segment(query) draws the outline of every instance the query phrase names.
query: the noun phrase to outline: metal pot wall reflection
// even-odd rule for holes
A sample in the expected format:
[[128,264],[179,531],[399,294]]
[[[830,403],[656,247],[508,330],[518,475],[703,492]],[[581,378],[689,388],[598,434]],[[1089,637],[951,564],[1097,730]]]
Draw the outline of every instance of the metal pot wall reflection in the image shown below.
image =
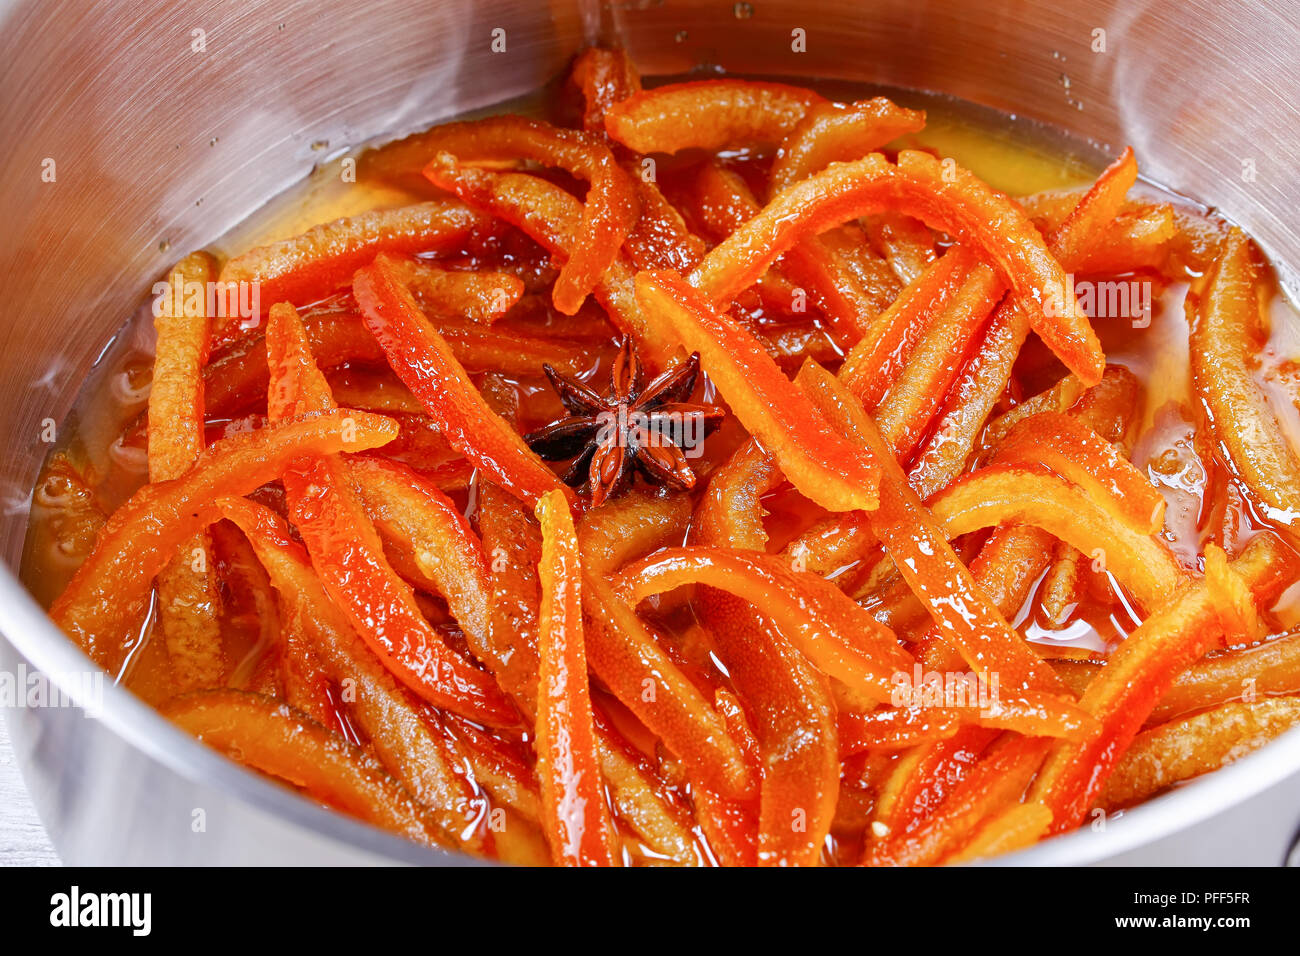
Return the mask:
[[[556,75],[584,41],[622,41],[646,74],[706,70],[832,77],[935,90],[1062,127],[1111,148],[1133,143],[1149,177],[1198,199],[1210,199],[1251,232],[1280,265],[1300,264],[1300,183],[1288,168],[1300,145],[1292,104],[1300,100],[1300,10],[1282,1],[1245,6],[1202,0],[1002,0],[956,3],[933,0],[572,3],[313,0],[173,3],[0,2],[0,155],[6,157],[5,228],[0,234],[0,448],[0,550],[7,565],[0,573],[0,663],[14,671],[21,657],[52,675],[84,672],[89,662],[47,620],[15,579],[30,490],[43,454],[42,422],[61,420],[96,357],[178,250],[204,246],[310,170],[320,141],[339,149],[528,92]],[[109,686],[98,718],[71,708],[16,709],[9,718],[26,781],[56,847],[69,863],[469,862],[421,849],[310,804],[208,752],[126,693]],[[1010,858],[1025,863],[1152,862],[1279,863],[1290,846],[1300,814],[1300,737],[1294,733],[1231,767],[1131,812],[1101,830],[1087,829]],[[205,833],[191,827],[195,809],[205,810]]]

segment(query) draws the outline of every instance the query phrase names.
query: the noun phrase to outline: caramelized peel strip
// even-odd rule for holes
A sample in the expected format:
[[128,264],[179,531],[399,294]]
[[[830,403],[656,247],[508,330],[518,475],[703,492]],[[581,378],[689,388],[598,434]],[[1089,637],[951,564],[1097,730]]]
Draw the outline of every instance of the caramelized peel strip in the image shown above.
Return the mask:
[[353,630],[345,617],[328,597],[302,546],[292,539],[287,523],[272,511],[247,499],[231,498],[218,502],[221,516],[235,523],[247,538],[279,596],[282,614],[300,623],[323,667],[335,682],[352,681],[356,686],[349,714],[363,728],[382,763],[441,824],[443,845],[482,849],[483,838],[474,822],[484,814],[480,799],[457,769],[455,756],[424,719],[424,705],[398,682]]
[[999,443],[994,461],[1041,464],[1077,485],[1120,520],[1142,533],[1155,534],[1163,527],[1165,499],[1144,475],[1114,445],[1099,436],[1076,416],[1059,412],[1045,411],[1026,418],[1014,425]]
[[182,543],[210,523],[216,498],[243,495],[281,476],[292,461],[302,456],[364,450],[384,445],[398,435],[395,422],[382,416],[342,409],[334,412],[290,420],[221,440],[208,447],[185,474],[175,479],[150,484],[141,489],[108,520],[94,550],[50,609],[50,617],[100,665],[115,673],[129,631],[141,621],[152,580]]
[[538,501],[537,512],[542,529],[542,553],[539,568],[541,591],[539,638],[540,664],[537,723],[538,774],[541,784],[543,816],[554,863],[562,866],[611,866],[617,862],[614,847],[614,825],[605,801],[588,688],[582,609],[582,576],[578,544],[567,501],[559,492],[550,492]]
[[568,316],[574,314],[616,257],[638,214],[637,196],[631,181],[606,145],[583,133],[557,128],[541,121],[515,116],[495,116],[478,120],[444,124],[404,141],[401,147],[422,153],[426,163],[440,153],[450,153],[466,164],[527,160],[562,169],[590,184],[568,258],[554,284],[553,297],[557,309]]
[[[350,470],[339,457],[304,458],[285,471],[283,480],[290,517],[301,533],[316,570],[332,600],[343,610],[362,638],[408,688],[426,700],[493,726],[514,722],[517,715],[490,677],[470,664],[445,643],[420,612],[410,588],[394,572],[385,555],[381,541],[356,492]],[[268,354],[271,370],[268,404],[272,421],[294,412],[327,411],[334,405],[328,386],[308,351],[305,332],[292,307],[281,303],[273,307],[268,324]]]
[[[206,298],[193,309],[191,295],[196,285],[205,295],[215,274],[214,262],[204,253],[192,253],[176,265],[167,281],[168,291],[161,301],[154,323],[157,336],[152,383],[149,396],[148,460],[151,481],[176,478],[187,470],[204,446],[204,392],[202,371],[210,349],[211,317],[207,314]],[[202,532],[179,547],[177,556],[158,576],[158,616],[177,688],[183,691],[220,685],[225,667],[220,631],[220,594],[210,539]]]
[[486,662],[491,659],[482,649],[486,639],[489,600],[488,563],[481,542],[466,519],[448,497],[414,471],[401,464],[370,457],[358,457],[349,461],[349,469],[362,502],[381,532],[409,547],[421,572],[437,586],[475,654]]
[[446,341],[427,321],[384,256],[357,272],[353,289],[368,327],[378,340],[394,370],[442,429],[450,444],[494,478],[502,486],[530,504],[547,491],[564,489],[554,474],[542,464],[504,420],[493,414],[449,349]]
[[925,113],[900,107],[885,97],[876,98],[851,104],[823,103],[812,106],[782,144],[770,174],[772,190],[777,192],[800,180],[823,170],[833,162],[857,159],[880,148],[899,136],[918,131],[925,126]]
[[[1030,312],[1015,300],[1007,300],[994,311],[982,345],[953,384],[932,435],[910,468],[909,478],[924,498],[928,498],[962,472],[992,409],[1006,388],[1015,362],[1032,324]],[[1080,271],[1080,262],[1124,206],[1126,194],[1138,174],[1131,150],[1126,149],[1072,208],[1062,223],[1047,236],[1048,247],[1066,269]],[[1089,376],[1078,376],[1079,384],[1086,386],[1095,381]]]
[[653,594],[689,584],[702,584],[746,599],[755,598],[754,603],[787,640],[825,673],[877,703],[888,699],[894,673],[909,673],[913,659],[897,645],[891,632],[831,584],[814,575],[793,573],[780,558],[724,549],[665,548],[623,569],[614,586],[634,605]]
[[653,498],[631,494],[591,511],[578,527],[584,571],[585,635],[589,663],[604,685],[666,744],[694,779],[726,798],[742,798],[756,789],[754,776],[720,716],[627,604],[616,593],[605,578],[631,557],[637,557],[670,539],[682,540],[690,515],[689,501],[683,496]]
[[[1047,804],[1053,811],[1052,833],[1076,827],[1099,796],[1102,787],[1145,720],[1178,675],[1215,645],[1223,633],[1213,594],[1205,584],[1197,584],[1153,614],[1124,640],[1098,678],[1090,683],[1079,704],[1102,722],[1102,733],[1090,741],[1055,746],[1034,785],[1033,797]],[[1231,567],[1242,577],[1260,603],[1268,603],[1297,572],[1297,558],[1271,533],[1255,537]]]
[[1226,703],[1206,712],[1182,718],[1147,730],[1139,734],[1116,765],[1101,794],[1100,804],[1108,809],[1117,809],[1138,803],[1177,783],[1220,768],[1259,748],[1300,722],[1300,697],[1283,697],[1249,703]]
[[363,752],[275,699],[223,689],[182,696],[164,707],[163,714],[172,722],[210,746],[247,765],[277,777],[310,793],[314,798],[367,821],[426,844],[441,842],[439,833],[401,787]]
[[948,543],[939,514],[932,517],[909,486],[891,452],[856,399],[826,371],[810,363],[800,372],[799,385],[844,435],[851,435],[874,455],[883,471],[880,508],[871,517],[872,530],[878,535],[914,593],[923,601],[947,641],[960,650],[967,663],[985,679],[994,671],[1007,691],[1028,690],[1059,692],[1065,690],[1056,677],[1029,649],[980,589]]
[[[348,284],[354,271],[383,251],[397,255],[444,250],[459,246],[474,229],[486,226],[489,220],[456,200],[444,199],[395,209],[369,212],[317,226],[298,236],[253,249],[228,261],[220,273],[222,283],[256,283],[263,312],[282,300],[302,305],[319,299]],[[229,315],[239,314],[231,308]]]
[[776,83],[723,79],[667,85],[636,93],[609,108],[605,114],[606,129],[614,139],[638,153],[675,152],[693,147],[710,151],[757,142],[780,144],[813,104],[825,102],[821,96],[807,89]]
[[1025,523],[1043,529],[1105,565],[1145,608],[1157,608],[1167,600],[1186,578],[1184,573],[1165,542],[1150,534],[1136,529],[1113,516],[1123,507],[1115,502],[1103,507],[1096,497],[1040,465],[997,465],[985,467],[955,482],[929,502],[930,509],[949,537],[1008,523]]
[[665,336],[679,342],[686,350],[700,352],[701,363],[746,429],[772,454],[787,477],[805,496],[831,510],[873,510],[877,503],[878,470],[860,450],[833,431],[804,395],[788,380],[753,336],[728,315],[717,313],[676,274],[643,272],[637,276],[637,297]]
[[[538,177],[519,173],[498,173],[460,166],[451,156],[440,156],[427,166],[424,173],[434,184],[453,192],[472,206],[485,210],[518,228],[561,260],[567,260],[574,250],[581,219],[581,204],[561,188]],[[594,286],[595,296],[612,320],[620,329],[634,333],[651,358],[661,364],[665,358],[647,331],[647,324],[636,301],[631,268],[625,258],[616,255]]]
[[507,273],[478,270],[473,271],[445,269],[424,260],[392,258],[392,265],[410,291],[425,308],[438,315],[489,325],[507,313],[518,301],[524,290],[524,283],[519,277]]
[[1087,318],[1066,293],[1066,274],[1029,220],[1006,197],[994,192],[965,170],[956,167],[954,182],[946,181],[943,164],[927,154],[903,150],[896,166],[877,153],[856,162],[838,164],[781,192],[766,208],[710,253],[690,278],[714,303],[727,303],[756,280],[773,260],[801,240],[851,218],[887,210],[903,212],[949,234],[987,258],[1027,310],[1034,328],[1065,364],[1087,384],[1095,384],[1101,377],[1105,359]]
[[1213,435],[1227,452],[1237,473],[1274,519],[1289,526],[1300,512],[1300,463],[1280,427],[1248,364],[1265,340],[1258,263],[1253,259],[1250,244],[1239,229],[1232,229],[1212,270],[1198,307],[1191,317],[1191,363],[1193,384],[1207,414]]

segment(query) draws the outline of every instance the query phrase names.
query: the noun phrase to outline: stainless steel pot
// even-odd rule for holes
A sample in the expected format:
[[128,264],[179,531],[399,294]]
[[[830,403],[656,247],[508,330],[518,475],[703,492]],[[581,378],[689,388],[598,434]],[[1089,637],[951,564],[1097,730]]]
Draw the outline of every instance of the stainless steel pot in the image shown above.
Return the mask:
[[[62,419],[90,365],[176,252],[205,245],[309,170],[326,141],[331,151],[530,91],[560,71],[585,40],[620,39],[648,74],[717,66],[738,72],[828,76],[936,90],[1063,127],[1112,148],[1132,142],[1152,179],[1214,203],[1253,233],[1280,264],[1300,264],[1300,184],[1290,167],[1300,149],[1293,104],[1300,100],[1300,9],[1283,1],[1243,5],[1204,0],[878,0],[867,2],[629,0],[614,3],[279,0],[216,2],[0,0],[0,151],[6,171],[0,253],[0,423],[1,551],[0,662],[11,675],[25,661],[60,680],[90,670],[88,659],[52,627],[15,578],[30,491],[45,450],[42,422]],[[109,686],[97,717],[61,707],[15,708],[8,717],[30,792],[58,850],[71,863],[467,862],[422,850],[310,804],[222,759],[171,727],[129,694]],[[1280,863],[1300,822],[1300,736],[1294,733],[1231,767],[1108,823],[1053,841],[1012,858],[1018,863]]]

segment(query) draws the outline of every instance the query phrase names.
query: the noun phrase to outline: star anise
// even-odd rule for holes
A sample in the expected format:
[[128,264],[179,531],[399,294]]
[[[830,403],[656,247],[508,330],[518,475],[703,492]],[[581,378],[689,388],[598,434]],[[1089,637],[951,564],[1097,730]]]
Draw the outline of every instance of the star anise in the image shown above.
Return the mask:
[[726,413],[717,406],[689,402],[699,374],[698,352],[667,370],[643,387],[643,371],[634,342],[626,337],[612,366],[610,395],[602,396],[586,384],[562,375],[546,364],[542,367],[569,415],[524,436],[525,442],[546,461],[574,460],[562,479],[571,486],[586,485],[593,507],[628,490],[637,471],[648,481],[686,490],[693,487],[697,479],[686,454],[720,424]]

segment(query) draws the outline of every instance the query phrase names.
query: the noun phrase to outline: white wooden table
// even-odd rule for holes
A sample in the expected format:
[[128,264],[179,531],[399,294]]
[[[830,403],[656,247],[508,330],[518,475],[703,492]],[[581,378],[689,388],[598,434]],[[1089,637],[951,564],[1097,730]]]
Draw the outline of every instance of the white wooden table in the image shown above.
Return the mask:
[[28,797],[10,745],[4,710],[0,707],[0,866],[16,866],[59,865],[59,858],[52,847]]

